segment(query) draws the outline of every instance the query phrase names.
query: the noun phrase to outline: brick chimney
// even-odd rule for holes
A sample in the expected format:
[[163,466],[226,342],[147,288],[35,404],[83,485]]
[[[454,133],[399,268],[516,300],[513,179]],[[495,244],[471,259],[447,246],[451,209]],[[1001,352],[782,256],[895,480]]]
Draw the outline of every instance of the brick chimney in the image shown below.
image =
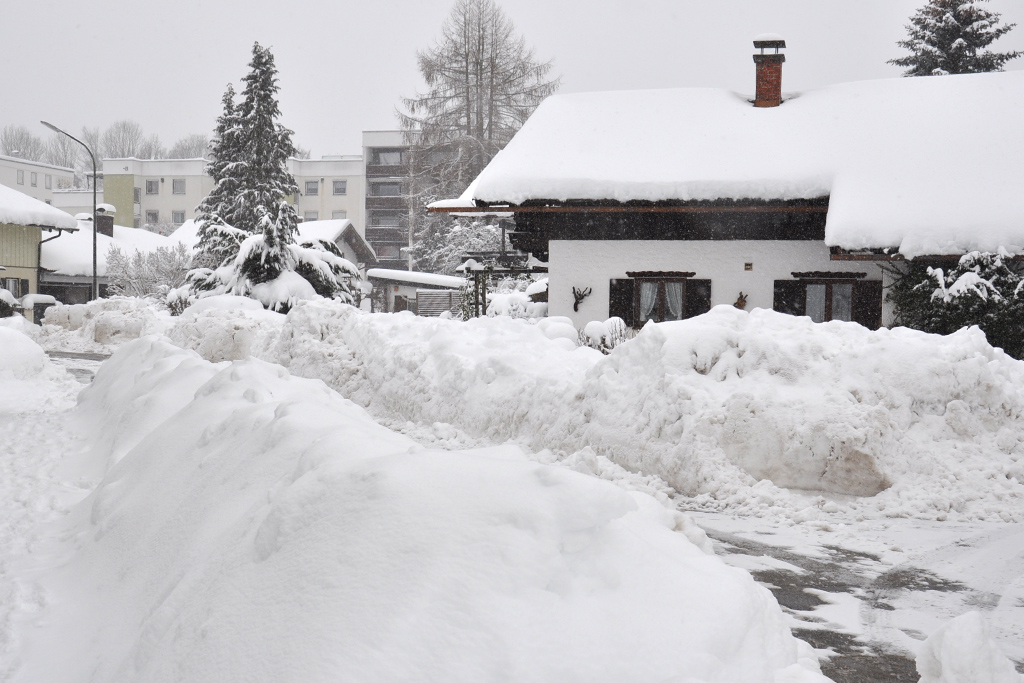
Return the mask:
[[[782,65],[786,58],[784,54],[779,53],[779,49],[784,49],[786,45],[785,40],[774,34],[763,34],[754,39],[754,48],[760,50],[759,54],[752,55],[756,66],[756,90],[754,107],[775,107],[780,105],[782,101],[781,93],[782,81]],[[774,49],[774,53],[765,54],[765,49]]]

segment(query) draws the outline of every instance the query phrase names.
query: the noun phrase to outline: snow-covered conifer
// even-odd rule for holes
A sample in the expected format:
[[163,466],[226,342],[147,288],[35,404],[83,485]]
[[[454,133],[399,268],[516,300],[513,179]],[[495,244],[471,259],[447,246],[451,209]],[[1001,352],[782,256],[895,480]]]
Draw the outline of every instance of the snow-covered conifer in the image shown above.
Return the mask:
[[906,67],[905,76],[945,75],[1000,71],[1005,63],[1021,55],[1020,51],[996,52],[985,49],[994,41],[1011,30],[1016,24],[1000,25],[1000,15],[983,8],[980,3],[989,0],[930,0],[911,17],[911,24],[907,26],[909,37],[896,43],[912,53],[905,57],[889,60],[891,64]]

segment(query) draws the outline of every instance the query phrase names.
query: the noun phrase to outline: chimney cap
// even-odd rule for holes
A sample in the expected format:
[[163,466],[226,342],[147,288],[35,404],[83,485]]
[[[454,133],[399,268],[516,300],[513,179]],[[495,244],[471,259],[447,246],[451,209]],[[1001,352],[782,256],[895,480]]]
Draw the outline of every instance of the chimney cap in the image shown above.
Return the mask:
[[753,42],[755,49],[782,49],[786,48],[786,42],[780,35],[772,33],[766,33],[756,36]]

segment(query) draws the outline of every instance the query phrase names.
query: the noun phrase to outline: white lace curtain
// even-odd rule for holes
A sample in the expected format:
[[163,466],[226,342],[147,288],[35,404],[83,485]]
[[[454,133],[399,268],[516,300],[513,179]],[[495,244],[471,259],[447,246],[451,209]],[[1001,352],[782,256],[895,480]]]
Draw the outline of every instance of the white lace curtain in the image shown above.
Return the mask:
[[682,317],[683,293],[683,283],[679,282],[667,282],[664,284],[667,310],[665,320],[680,320]]
[[658,282],[640,282],[640,318],[641,322],[650,319],[652,312],[657,301]]

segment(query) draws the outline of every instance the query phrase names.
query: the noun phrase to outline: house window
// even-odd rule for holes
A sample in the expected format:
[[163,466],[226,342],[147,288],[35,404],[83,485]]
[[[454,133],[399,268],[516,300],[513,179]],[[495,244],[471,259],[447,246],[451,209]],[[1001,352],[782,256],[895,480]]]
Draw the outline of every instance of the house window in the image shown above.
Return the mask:
[[37,187],[38,183],[38,179],[37,174],[36,172],[31,172],[30,175],[30,186],[33,187]]
[[318,221],[318,211],[307,211],[303,213],[303,220],[308,222],[309,221]]
[[629,326],[639,327],[651,320],[658,322],[686,319],[707,312],[710,308],[711,280],[692,279],[693,273],[668,272],[664,273],[627,273],[629,277],[610,280],[609,316],[621,317]]
[[380,197],[397,197],[402,195],[402,186],[401,182],[379,182],[371,184],[371,196]]
[[318,195],[319,184],[318,181],[312,180],[314,181],[305,181],[305,194],[308,196],[314,196]]
[[186,186],[185,179],[172,179],[172,194],[183,195],[186,193]]
[[155,210],[147,210],[145,213],[146,219],[146,223],[151,224],[155,224],[159,223],[159,211]]
[[400,211],[372,211],[370,214],[370,227],[401,227],[401,224],[404,212]]
[[28,279],[9,278],[0,279],[0,286],[1,286],[12,294],[14,298],[19,298],[29,293],[28,290]]
[[185,222],[185,211],[172,211],[172,223],[179,225]]
[[810,317],[813,322],[824,322],[833,320],[854,321],[874,330],[881,326],[882,290],[882,281],[855,279],[867,277],[865,273],[794,273],[795,280],[775,280],[773,310],[793,315]]
[[333,180],[333,195],[347,195],[347,180]]
[[155,195],[159,194],[159,181],[154,179],[152,180],[145,180],[146,192],[147,195]]
[[133,203],[141,203],[141,188],[137,187],[133,187]]
[[347,219],[347,211],[343,210],[333,210],[332,213],[332,219]]
[[22,185],[24,185],[24,171],[22,170],[17,170],[17,184]]
[[399,149],[374,149],[371,156],[371,163],[374,165],[387,165],[394,166],[403,164],[404,158],[403,150]]
[[52,176],[47,173],[44,177],[44,189],[52,189]]

